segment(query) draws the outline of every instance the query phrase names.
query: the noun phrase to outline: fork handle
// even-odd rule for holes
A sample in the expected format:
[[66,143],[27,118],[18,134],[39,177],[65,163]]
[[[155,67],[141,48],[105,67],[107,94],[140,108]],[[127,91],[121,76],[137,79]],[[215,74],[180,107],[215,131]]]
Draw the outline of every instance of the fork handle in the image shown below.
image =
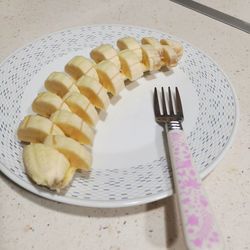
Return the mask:
[[185,238],[189,250],[212,250],[223,249],[223,243],[210,206],[202,185],[202,183],[196,168],[193,163],[191,154],[184,131],[182,130],[171,130],[167,132],[167,136],[170,154],[175,186],[178,198],[180,212],[182,220]]

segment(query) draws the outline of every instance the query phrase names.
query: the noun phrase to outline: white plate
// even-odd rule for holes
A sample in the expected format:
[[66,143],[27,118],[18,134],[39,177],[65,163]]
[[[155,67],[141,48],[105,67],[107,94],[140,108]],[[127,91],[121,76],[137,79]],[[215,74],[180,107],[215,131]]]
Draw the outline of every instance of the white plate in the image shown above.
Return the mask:
[[[195,162],[203,178],[215,167],[230,142],[235,129],[238,115],[236,99],[233,89],[225,75],[210,58],[186,42],[159,31],[146,28],[122,25],[97,25],[70,29],[51,34],[35,41],[13,53],[0,66],[1,83],[0,98],[0,162],[2,172],[17,184],[34,193],[52,200],[72,204],[95,207],[118,207],[136,205],[157,200],[172,194],[172,189],[169,169],[166,158],[162,135],[162,129],[154,121],[152,101],[152,91],[155,86],[178,86],[182,99],[185,117],[184,126]],[[102,113],[102,119],[98,124],[93,150],[93,169],[90,175],[78,173],[71,185],[63,194],[57,194],[35,185],[27,178],[22,161],[22,145],[17,141],[16,132],[19,123],[24,116],[31,112],[31,104],[38,92],[43,90],[43,82],[52,71],[60,71],[72,56],[82,54],[88,56],[90,49],[102,43],[110,43],[114,45],[117,39],[128,35],[140,39],[144,36],[152,36],[158,38],[171,38],[179,41],[184,45],[185,53],[178,66],[171,71],[149,75],[127,86],[120,96],[113,99],[107,114]]]

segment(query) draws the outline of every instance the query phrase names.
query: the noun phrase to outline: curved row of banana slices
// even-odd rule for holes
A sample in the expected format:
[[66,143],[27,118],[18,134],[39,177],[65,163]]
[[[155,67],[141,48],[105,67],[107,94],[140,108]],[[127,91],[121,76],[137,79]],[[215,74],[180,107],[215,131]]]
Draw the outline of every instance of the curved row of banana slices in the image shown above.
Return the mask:
[[30,115],[26,116],[19,126],[17,133],[18,137],[21,141],[31,143],[24,148],[24,163],[28,174],[34,182],[40,185],[46,186],[52,189],[60,190],[68,185],[77,169],[89,170],[91,166],[92,158],[90,151],[88,147],[92,145],[94,136],[94,128],[99,118],[98,114],[98,110],[106,110],[110,102],[108,92],[116,96],[124,87],[124,81],[127,79],[133,81],[143,76],[145,71],[153,71],[158,70],[163,66],[171,67],[175,66],[182,55],[183,51],[182,46],[178,43],[167,39],[163,39],[159,41],[151,37],[146,37],[141,40],[141,44],[131,37],[125,37],[117,41],[117,46],[120,50],[119,52],[109,44],[104,44],[92,50],[90,55],[93,60],[80,56],[76,56],[69,61],[65,67],[65,72],[53,72],[46,80],[44,85],[48,92],[40,92],[32,104],[32,109],[38,115]]

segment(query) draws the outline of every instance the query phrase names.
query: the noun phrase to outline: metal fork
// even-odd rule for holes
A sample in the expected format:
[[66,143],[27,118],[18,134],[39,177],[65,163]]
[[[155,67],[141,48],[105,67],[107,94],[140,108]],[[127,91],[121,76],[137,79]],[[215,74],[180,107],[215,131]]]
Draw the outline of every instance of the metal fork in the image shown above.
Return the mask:
[[169,149],[175,188],[177,194],[180,212],[183,224],[183,229],[186,242],[188,249],[193,250],[223,249],[223,243],[205,192],[202,187],[202,183],[197,170],[193,163],[191,154],[182,125],[182,122],[184,118],[182,105],[180,96],[177,86],[175,89],[176,94],[175,101],[175,111],[174,113],[173,100],[170,87],[168,87],[168,100],[169,112],[166,103],[166,99],[164,89],[161,88],[162,111],[161,113],[160,108],[157,89],[154,90],[154,108],[155,118],[157,122],[165,127]]

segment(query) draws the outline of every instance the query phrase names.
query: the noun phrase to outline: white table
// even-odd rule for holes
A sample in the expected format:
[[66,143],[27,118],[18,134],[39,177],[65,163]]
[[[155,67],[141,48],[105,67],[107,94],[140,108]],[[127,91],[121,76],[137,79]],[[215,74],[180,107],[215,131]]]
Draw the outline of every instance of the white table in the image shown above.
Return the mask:
[[[206,188],[224,237],[226,249],[240,250],[249,248],[250,244],[250,99],[250,79],[249,75],[250,51],[250,38],[248,34],[166,0],[153,1],[126,0],[108,1],[71,1],[67,0],[53,1],[6,0],[0,2],[0,21],[1,25],[0,40],[0,61],[14,50],[43,35],[69,27],[100,23],[119,23],[136,25],[159,29],[188,41],[196,47],[202,50],[215,60],[229,77],[236,91],[240,105],[240,121],[235,139],[231,147],[227,152],[224,158],[204,182]],[[8,250],[13,249],[45,249],[50,250],[59,249],[63,250],[86,249],[140,249],[149,250],[158,249],[185,249],[178,220],[175,227],[176,221],[173,217],[173,199],[169,198],[158,202],[129,208],[117,209],[95,209],[59,204],[36,196],[24,190],[2,176],[0,184],[0,210],[1,214],[0,229],[0,249]],[[223,11],[249,21],[249,3],[235,1],[199,1]]]

